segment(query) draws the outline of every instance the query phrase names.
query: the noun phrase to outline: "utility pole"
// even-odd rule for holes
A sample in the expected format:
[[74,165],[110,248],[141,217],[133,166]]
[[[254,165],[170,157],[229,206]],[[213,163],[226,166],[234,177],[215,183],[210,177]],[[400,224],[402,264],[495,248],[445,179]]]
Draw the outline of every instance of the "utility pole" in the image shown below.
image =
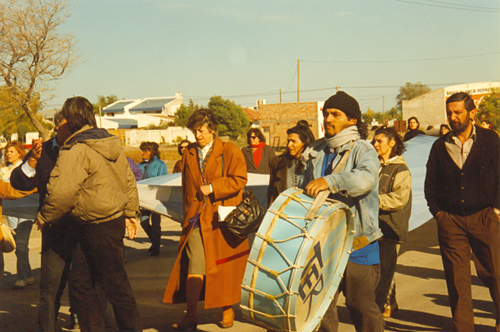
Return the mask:
[[297,84],[298,88],[297,86],[297,103],[301,102],[300,101],[300,59],[298,59],[298,64],[297,69],[298,73]]
[[383,125],[385,125],[385,96],[383,96]]

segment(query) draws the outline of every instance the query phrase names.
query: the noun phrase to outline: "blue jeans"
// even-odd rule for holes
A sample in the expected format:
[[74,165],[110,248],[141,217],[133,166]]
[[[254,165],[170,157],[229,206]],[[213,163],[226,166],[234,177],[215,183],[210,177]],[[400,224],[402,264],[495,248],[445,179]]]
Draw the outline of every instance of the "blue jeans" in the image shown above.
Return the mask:
[[33,224],[33,221],[31,220],[9,216],[6,216],[10,227],[15,230],[16,234],[15,236],[16,246],[17,268],[17,280],[26,280],[27,277],[31,277],[32,275],[31,267],[29,261],[29,239]]

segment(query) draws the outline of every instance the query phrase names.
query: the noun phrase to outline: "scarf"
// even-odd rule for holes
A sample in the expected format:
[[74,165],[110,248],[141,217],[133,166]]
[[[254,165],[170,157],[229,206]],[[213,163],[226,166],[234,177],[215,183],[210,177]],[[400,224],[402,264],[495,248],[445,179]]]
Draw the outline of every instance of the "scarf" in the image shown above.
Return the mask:
[[262,157],[263,148],[265,145],[265,143],[264,142],[260,142],[259,144],[249,146],[252,148],[256,148],[255,152],[253,153],[253,157],[256,169],[259,165]]
[[328,147],[332,153],[338,149],[340,147],[352,141],[356,141],[360,138],[360,134],[359,133],[356,124],[345,129],[338,133],[334,136],[330,138],[325,137],[326,143]]
[[209,150],[204,158],[203,157],[203,148],[202,148],[198,146],[197,152],[200,170],[202,176],[203,182],[204,185],[208,184],[206,182],[205,175],[204,175],[208,160],[213,150],[213,149],[215,142],[215,134],[213,140],[210,144],[210,146]]

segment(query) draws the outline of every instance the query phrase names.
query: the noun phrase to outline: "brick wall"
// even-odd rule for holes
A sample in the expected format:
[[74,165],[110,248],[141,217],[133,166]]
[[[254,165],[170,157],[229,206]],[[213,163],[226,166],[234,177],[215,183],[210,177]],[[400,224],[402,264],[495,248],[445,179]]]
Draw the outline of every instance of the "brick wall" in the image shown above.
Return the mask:
[[289,103],[269,104],[259,105],[260,119],[260,126],[265,136],[268,144],[272,146],[278,145],[281,146],[286,146],[287,136],[286,131],[290,128],[296,125],[299,120],[305,120],[309,122],[312,131],[317,138],[318,132],[318,102],[305,102],[301,103]]

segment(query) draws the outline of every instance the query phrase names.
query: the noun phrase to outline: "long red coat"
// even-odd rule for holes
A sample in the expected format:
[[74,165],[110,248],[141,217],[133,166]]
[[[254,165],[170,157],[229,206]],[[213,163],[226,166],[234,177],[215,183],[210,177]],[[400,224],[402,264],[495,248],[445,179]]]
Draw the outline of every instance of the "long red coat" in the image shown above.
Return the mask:
[[191,144],[185,152],[182,161],[182,174],[184,221],[179,246],[179,252],[167,286],[164,298],[164,303],[176,303],[185,302],[185,287],[187,276],[187,256],[183,253],[192,228],[188,220],[201,211],[200,224],[205,252],[206,265],[205,304],[205,309],[232,305],[240,301],[241,285],[249,252],[248,241],[239,239],[220,224],[217,211],[219,206],[236,206],[241,202],[243,191],[247,181],[246,164],[243,155],[238,147],[231,143],[223,143],[216,135],[213,150],[207,162],[205,173],[206,183],[212,185],[213,193],[208,196],[204,209],[203,196],[199,188],[203,185],[197,154],[196,143]]

